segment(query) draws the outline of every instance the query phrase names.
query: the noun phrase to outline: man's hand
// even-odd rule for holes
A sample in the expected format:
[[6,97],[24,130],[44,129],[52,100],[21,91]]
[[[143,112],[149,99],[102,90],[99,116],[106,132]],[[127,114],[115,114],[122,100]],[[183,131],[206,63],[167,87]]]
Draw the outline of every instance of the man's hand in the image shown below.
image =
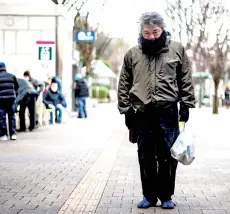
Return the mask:
[[20,105],[17,105],[16,108],[16,112],[19,112],[20,110]]
[[62,104],[57,104],[57,107],[63,109],[64,108]]
[[179,121],[184,122],[186,123],[189,119],[189,108],[186,106],[181,105],[180,108],[179,113],[179,117],[180,115]]
[[125,123],[128,129],[134,128],[135,127],[136,119],[136,115],[135,115],[136,113],[134,109],[133,108],[129,108],[131,109],[125,114]]
[[48,108],[53,109],[54,107],[54,105],[50,104],[48,104]]

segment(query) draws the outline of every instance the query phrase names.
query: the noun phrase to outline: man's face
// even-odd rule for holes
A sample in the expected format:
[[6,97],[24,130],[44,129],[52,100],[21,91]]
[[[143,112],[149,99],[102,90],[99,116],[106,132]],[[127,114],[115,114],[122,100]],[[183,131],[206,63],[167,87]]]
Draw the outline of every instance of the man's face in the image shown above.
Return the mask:
[[144,24],[142,28],[142,36],[146,39],[152,40],[156,39],[160,37],[163,31],[162,28],[156,25],[152,25]]
[[57,92],[58,88],[58,87],[57,83],[52,83],[51,85],[51,89],[53,92]]
[[30,78],[28,77],[30,76],[24,75],[24,79],[29,81]]

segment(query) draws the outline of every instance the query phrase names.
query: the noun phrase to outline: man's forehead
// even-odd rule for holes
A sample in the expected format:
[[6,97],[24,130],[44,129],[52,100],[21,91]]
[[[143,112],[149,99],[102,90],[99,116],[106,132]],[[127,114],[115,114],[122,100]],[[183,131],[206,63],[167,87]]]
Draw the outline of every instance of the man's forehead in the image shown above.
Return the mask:
[[142,28],[144,30],[152,31],[162,29],[157,25],[144,24]]

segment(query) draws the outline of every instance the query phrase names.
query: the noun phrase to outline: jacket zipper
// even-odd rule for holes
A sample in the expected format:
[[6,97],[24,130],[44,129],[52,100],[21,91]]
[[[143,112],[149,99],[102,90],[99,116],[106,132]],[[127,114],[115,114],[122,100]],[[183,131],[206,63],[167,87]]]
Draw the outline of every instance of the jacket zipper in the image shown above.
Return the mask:
[[155,82],[154,78],[153,80],[154,76],[154,71],[152,69],[152,58],[150,55],[148,58],[149,69],[150,71],[150,78],[151,82],[150,87],[151,91],[150,89],[151,93],[151,95],[154,95],[155,93],[155,85],[153,85]]

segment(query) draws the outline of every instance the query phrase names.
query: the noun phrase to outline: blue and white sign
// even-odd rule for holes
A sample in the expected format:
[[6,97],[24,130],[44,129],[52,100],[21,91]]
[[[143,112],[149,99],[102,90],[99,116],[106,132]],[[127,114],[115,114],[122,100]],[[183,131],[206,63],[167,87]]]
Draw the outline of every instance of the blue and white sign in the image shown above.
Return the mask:
[[94,42],[96,38],[95,37],[95,32],[93,31],[77,31],[76,34],[76,41],[79,42]]

